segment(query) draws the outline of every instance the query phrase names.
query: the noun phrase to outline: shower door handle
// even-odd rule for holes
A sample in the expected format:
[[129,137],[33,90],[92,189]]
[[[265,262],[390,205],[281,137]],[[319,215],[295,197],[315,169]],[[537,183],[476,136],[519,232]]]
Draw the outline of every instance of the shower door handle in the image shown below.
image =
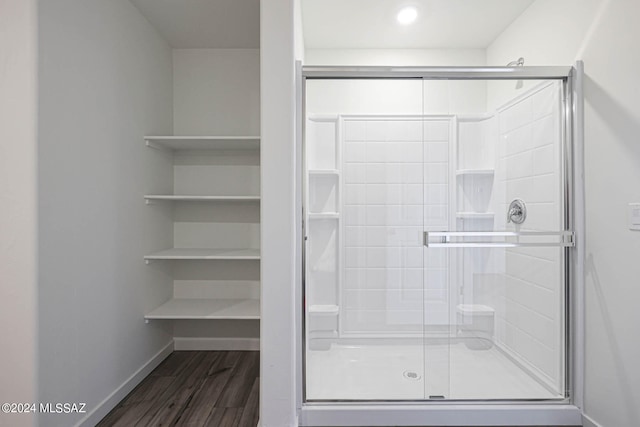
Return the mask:
[[544,231],[540,232],[536,231],[515,232],[505,231],[482,232],[462,231],[457,232],[445,231],[434,232],[426,231],[423,234],[423,246],[430,248],[446,247],[457,248],[498,248],[521,247],[575,247],[575,235],[573,231],[548,232]]

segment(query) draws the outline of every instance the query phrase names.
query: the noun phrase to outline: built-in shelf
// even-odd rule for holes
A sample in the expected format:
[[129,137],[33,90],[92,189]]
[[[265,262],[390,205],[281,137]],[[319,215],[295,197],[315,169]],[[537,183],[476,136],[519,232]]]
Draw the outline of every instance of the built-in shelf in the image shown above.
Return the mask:
[[336,169],[312,169],[308,171],[308,172],[310,176],[338,176],[340,172]]
[[180,248],[175,248],[157,252],[144,257],[145,260],[256,260],[260,259],[259,249],[202,249]]
[[308,308],[308,313],[323,316],[333,316],[339,314],[339,307],[336,305],[329,304],[327,305],[310,305]]
[[204,202],[215,201],[260,201],[260,196],[203,196],[181,195],[145,195],[144,197],[147,201],[154,200],[177,201],[200,201]]
[[259,149],[260,145],[260,138],[257,136],[145,136],[146,145],[153,148],[172,150],[252,150]]
[[340,216],[340,214],[335,212],[329,212],[327,213],[309,213],[309,219],[338,219]]
[[495,169],[461,169],[456,171],[456,175],[459,176],[493,176],[495,171],[493,170]]
[[456,217],[460,219],[493,219],[495,215],[494,213],[490,212],[483,213],[473,212],[456,212]]
[[164,304],[145,315],[145,319],[149,320],[156,319],[199,319],[203,320],[220,319],[251,320],[258,320],[260,317],[260,305],[258,300],[250,299],[207,299],[185,298],[176,298],[170,300]]

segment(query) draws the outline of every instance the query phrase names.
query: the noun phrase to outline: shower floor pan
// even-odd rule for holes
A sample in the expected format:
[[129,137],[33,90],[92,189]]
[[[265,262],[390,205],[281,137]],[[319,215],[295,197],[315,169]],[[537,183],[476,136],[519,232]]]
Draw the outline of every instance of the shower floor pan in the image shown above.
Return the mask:
[[306,400],[408,400],[441,399],[463,400],[560,399],[565,397],[551,391],[533,376],[495,347],[487,350],[474,350],[459,342],[452,345],[354,345],[332,344],[328,350],[307,351]]

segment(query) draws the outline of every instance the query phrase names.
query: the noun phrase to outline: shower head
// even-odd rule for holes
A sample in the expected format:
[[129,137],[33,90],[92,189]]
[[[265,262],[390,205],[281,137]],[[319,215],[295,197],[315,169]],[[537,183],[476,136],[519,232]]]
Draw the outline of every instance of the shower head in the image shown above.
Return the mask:
[[525,58],[521,57],[516,60],[517,61],[512,61],[507,64],[507,67],[523,66],[524,64],[524,59]]

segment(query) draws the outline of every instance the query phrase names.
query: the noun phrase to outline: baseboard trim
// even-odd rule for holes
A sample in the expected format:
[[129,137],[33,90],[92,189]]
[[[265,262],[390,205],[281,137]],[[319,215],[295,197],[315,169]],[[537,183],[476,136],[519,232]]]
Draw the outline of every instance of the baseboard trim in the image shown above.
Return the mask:
[[582,414],[583,422],[583,427],[602,427],[601,425],[592,419],[592,418],[585,414]]
[[96,425],[126,396],[166,358],[174,351],[174,343],[171,341],[128,378],[121,385],[102,401],[89,413],[74,426],[76,427],[92,427]]
[[174,337],[175,351],[183,350],[196,351],[258,351],[260,348],[260,342],[259,338],[219,338],[197,337]]

